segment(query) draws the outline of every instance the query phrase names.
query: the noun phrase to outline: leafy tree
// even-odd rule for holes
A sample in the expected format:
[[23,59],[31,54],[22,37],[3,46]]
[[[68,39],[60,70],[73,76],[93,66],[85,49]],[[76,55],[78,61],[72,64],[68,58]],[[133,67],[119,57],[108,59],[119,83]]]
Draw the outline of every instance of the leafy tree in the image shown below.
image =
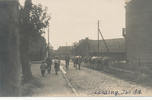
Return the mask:
[[80,40],[79,43],[74,43],[73,47],[73,51],[75,55],[86,56],[90,55],[89,54],[89,39],[87,38]]
[[39,61],[44,59],[46,56],[47,48],[46,39],[43,37],[39,37],[41,38],[35,39],[30,43],[29,51],[30,55],[30,59],[35,61]]
[[23,77],[25,82],[31,79],[32,77],[31,67],[29,63],[30,61],[30,55],[29,51],[30,43],[36,39],[39,39],[43,33],[45,33],[44,29],[48,26],[50,18],[47,14],[47,8],[43,8],[41,4],[36,5],[32,4],[32,1],[30,0],[26,0],[25,3],[24,7],[21,7],[20,10],[20,36],[21,34],[20,40],[21,44],[20,45],[21,58],[22,66]]

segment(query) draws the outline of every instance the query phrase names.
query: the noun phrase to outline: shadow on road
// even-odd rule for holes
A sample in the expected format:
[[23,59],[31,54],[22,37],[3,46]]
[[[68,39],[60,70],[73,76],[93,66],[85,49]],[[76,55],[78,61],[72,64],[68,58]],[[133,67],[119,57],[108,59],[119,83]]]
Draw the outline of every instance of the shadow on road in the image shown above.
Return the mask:
[[[117,69],[113,68],[105,67],[107,68],[94,69],[92,70],[98,70],[96,71],[102,72],[111,76],[118,78],[122,80],[124,80],[132,84],[135,84],[143,86],[148,88],[148,87],[152,88],[152,75],[151,74],[139,73],[131,73],[123,71],[115,70]],[[86,66],[84,66],[90,69],[91,69],[93,68],[90,68]]]
[[40,80],[41,79],[35,78],[37,77],[32,77],[32,78],[28,83],[24,84],[22,84],[22,96],[27,97],[32,96],[33,92],[34,89],[38,88],[42,88],[43,86]]

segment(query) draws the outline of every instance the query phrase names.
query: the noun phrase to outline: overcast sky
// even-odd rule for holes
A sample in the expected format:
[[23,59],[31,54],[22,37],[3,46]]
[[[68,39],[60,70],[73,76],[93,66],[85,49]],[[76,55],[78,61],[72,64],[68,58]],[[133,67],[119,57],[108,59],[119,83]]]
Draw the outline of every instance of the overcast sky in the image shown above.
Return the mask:
[[[122,28],[125,27],[125,15],[124,0],[33,0],[33,3],[40,3],[43,5],[48,7],[48,12],[51,16],[52,18],[50,22],[50,34],[51,42],[53,46],[55,49],[59,47],[60,46],[68,45],[72,45],[73,42],[78,41],[83,38],[88,37],[91,39],[97,39],[97,20],[100,20],[101,25],[100,27],[104,37],[107,38],[118,38],[122,37]],[[23,3],[25,1],[23,0],[19,0]]]

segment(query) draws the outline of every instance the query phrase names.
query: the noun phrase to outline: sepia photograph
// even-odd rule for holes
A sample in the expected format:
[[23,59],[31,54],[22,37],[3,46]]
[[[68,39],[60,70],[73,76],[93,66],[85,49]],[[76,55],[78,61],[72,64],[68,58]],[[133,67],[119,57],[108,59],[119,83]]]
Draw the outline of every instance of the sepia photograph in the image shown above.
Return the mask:
[[0,0],[0,97],[151,97],[152,95],[152,27],[152,0]]

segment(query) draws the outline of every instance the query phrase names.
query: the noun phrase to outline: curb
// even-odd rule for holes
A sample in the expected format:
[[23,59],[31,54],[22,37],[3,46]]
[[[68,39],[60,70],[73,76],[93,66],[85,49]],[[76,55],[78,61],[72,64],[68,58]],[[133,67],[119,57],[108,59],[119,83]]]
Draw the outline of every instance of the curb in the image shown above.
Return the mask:
[[[75,96],[78,96],[78,94],[76,90],[72,85],[68,79],[64,70],[61,70],[62,73],[65,79],[68,84],[68,86],[72,89],[72,93],[73,92]],[[62,65],[62,67],[63,67],[63,66]]]

